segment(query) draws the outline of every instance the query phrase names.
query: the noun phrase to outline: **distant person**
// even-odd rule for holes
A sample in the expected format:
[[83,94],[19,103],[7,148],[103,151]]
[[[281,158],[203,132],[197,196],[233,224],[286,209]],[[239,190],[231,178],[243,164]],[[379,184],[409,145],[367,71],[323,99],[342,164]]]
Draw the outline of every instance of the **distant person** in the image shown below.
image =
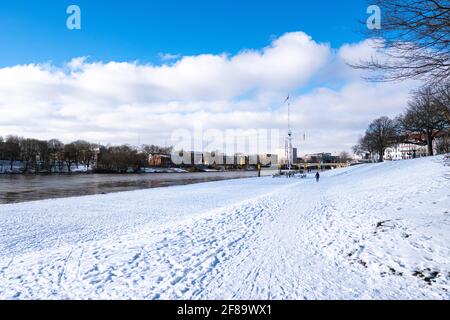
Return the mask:
[[319,182],[320,178],[320,175],[318,171],[315,176],[316,178],[316,182]]

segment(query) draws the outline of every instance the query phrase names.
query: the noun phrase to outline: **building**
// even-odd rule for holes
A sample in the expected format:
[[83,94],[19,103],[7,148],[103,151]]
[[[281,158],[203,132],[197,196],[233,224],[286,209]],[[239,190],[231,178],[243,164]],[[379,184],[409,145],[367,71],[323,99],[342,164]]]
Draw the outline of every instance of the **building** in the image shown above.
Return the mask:
[[[425,134],[419,133],[411,134],[408,138],[409,143],[403,143],[397,144],[391,147],[386,149],[383,159],[390,161],[411,159],[415,158],[424,157],[428,155],[428,147],[426,142],[427,140]],[[449,132],[442,131],[444,132],[435,132],[433,135],[433,154],[444,154],[450,152],[450,139]]]
[[298,156],[298,150],[297,148],[293,148],[293,164],[296,164],[300,163],[300,158]]
[[150,155],[148,160],[149,166],[154,167],[169,167],[173,165],[170,155],[160,154],[153,154],[151,155]]
[[229,163],[224,161],[228,160],[224,154],[218,151],[213,151],[211,152],[204,152],[203,155],[203,164],[207,166],[217,165],[230,164],[234,164],[234,159]]
[[365,151],[361,150],[354,153],[353,158],[351,162],[353,164],[367,163],[371,162],[371,154],[369,151]]
[[396,161],[397,160],[405,160],[410,159],[427,156],[428,153],[427,146],[413,144],[407,143],[402,143],[386,149],[384,156],[384,160]]
[[237,166],[241,166],[241,167],[246,165],[246,163],[247,163],[245,154],[241,153],[236,153],[234,157],[234,161]]
[[172,162],[176,165],[192,166],[193,165],[202,165],[203,163],[203,155],[201,152],[187,151],[181,150],[172,153],[171,158]]
[[264,166],[268,167],[273,166],[278,164],[278,156],[274,154],[261,154],[259,155],[258,156],[258,163]]
[[338,163],[340,160],[338,156],[334,156],[330,153],[319,153],[315,154],[310,154],[306,155],[304,160],[308,163]]

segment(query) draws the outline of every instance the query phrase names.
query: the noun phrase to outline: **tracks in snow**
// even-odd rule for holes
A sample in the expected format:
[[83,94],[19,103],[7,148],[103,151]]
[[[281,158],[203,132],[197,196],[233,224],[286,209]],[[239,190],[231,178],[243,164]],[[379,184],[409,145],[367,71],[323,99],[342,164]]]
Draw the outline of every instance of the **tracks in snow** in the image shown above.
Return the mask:
[[[420,210],[425,207],[432,207],[438,200],[428,203],[420,186],[409,185],[400,190],[388,184],[381,193],[368,184],[357,185],[349,176],[344,174],[324,178],[319,184],[309,180],[278,186],[271,192],[252,200],[206,212],[192,220],[173,224],[162,229],[151,225],[142,226],[136,233],[118,236],[111,235],[108,239],[28,253],[0,261],[0,298],[60,298],[83,299],[89,298],[180,299],[257,299],[386,298],[413,297],[449,298],[445,285],[448,278],[445,259],[450,251],[444,235],[448,235],[449,216],[436,211],[434,220],[424,216]],[[442,238],[437,242],[425,237],[434,221],[438,221]],[[424,262],[419,265],[413,265],[408,251],[398,251],[398,246],[403,246],[423,256]],[[448,189],[449,180],[443,179],[429,187],[436,192]],[[430,284],[417,278],[422,274],[428,280],[428,273],[422,270],[428,270],[435,275]],[[406,215],[404,206],[399,204],[402,199],[415,205]],[[392,228],[376,228],[381,221],[393,220]],[[394,267],[397,272],[383,275],[384,268]],[[407,218],[417,219],[410,225]],[[434,272],[435,267],[440,267],[439,273]],[[415,277],[412,270],[418,270]],[[439,201],[449,201],[448,197]]]

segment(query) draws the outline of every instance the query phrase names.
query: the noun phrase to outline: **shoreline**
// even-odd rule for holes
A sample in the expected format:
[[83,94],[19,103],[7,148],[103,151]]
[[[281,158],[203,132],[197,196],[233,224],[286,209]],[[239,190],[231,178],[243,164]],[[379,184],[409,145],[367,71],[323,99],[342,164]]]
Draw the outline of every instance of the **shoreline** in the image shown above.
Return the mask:
[[228,171],[226,172],[164,173],[128,174],[93,174],[51,175],[36,175],[32,174],[26,175],[6,175],[0,176],[0,204],[20,203],[48,199],[57,199],[91,195],[111,194],[128,191],[154,189],[175,186],[197,184],[197,183],[250,178],[258,176],[256,171]]
[[90,175],[94,174],[105,175],[137,175],[158,174],[165,173],[169,174],[192,173],[207,173],[216,172],[220,173],[233,172],[257,172],[257,169],[247,169],[239,170],[241,169],[231,170],[202,170],[190,171],[185,169],[179,168],[169,168],[165,169],[155,168],[147,168],[156,171],[150,172],[121,172],[93,171],[94,170],[86,171],[75,171],[70,173],[66,172],[35,172],[37,173],[29,172],[0,172],[0,176],[14,176],[18,175],[29,176],[60,176],[83,175]]

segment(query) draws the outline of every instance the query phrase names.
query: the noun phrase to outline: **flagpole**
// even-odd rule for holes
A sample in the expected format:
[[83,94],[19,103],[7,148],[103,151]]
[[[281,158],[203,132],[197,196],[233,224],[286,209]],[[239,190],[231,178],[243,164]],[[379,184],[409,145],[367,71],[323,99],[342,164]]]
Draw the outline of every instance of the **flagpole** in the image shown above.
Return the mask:
[[287,148],[287,158],[288,170],[288,174],[290,175],[292,167],[292,159],[291,159],[293,155],[292,148],[292,134],[290,122],[290,95],[289,93],[284,103],[288,102],[288,129]]

